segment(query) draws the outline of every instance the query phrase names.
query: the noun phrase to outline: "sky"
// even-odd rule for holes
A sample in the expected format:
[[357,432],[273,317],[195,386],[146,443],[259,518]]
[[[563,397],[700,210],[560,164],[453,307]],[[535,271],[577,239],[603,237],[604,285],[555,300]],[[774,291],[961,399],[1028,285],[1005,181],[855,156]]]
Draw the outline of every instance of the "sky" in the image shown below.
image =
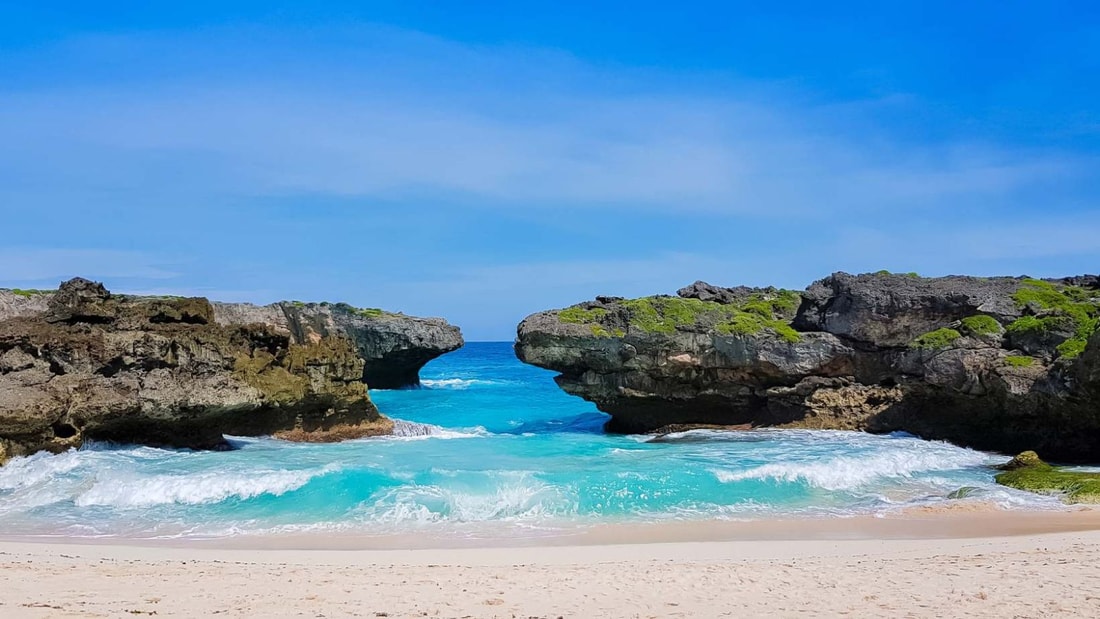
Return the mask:
[[1090,2],[571,2],[328,2],[324,3],[256,2],[0,2],[0,287],[49,288],[75,275],[96,279],[118,292],[199,295],[225,301],[326,300],[448,318],[471,340],[510,340],[524,315],[605,295],[669,294],[699,278],[720,285],[773,285],[800,289],[834,271],[1053,276],[1100,272],[1100,9]]

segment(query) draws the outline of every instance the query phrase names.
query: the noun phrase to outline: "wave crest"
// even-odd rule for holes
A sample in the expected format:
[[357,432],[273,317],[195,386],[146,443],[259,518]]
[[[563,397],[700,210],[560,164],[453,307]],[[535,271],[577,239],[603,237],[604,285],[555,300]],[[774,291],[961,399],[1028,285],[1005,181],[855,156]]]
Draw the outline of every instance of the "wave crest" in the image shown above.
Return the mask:
[[482,437],[488,434],[487,430],[480,426],[468,432],[447,429],[440,426],[397,419],[393,419],[394,425],[392,437],[399,439],[414,439],[437,438],[445,439]]
[[910,478],[919,473],[938,471],[947,471],[983,465],[988,462],[989,456],[983,453],[953,448],[949,451],[940,449],[902,450],[870,454],[833,457],[813,462],[785,462],[771,463],[740,471],[732,471],[719,469],[712,471],[720,482],[731,483],[746,480],[770,480],[789,483],[801,483],[827,490],[848,490],[860,487],[884,478]]
[[474,386],[484,386],[501,384],[501,381],[478,379],[448,378],[444,379],[421,379],[421,386],[431,389],[447,389],[464,390]]
[[192,474],[171,474],[140,477],[114,473],[99,476],[90,487],[75,498],[76,506],[147,507],[171,504],[195,505],[217,503],[230,499],[246,500],[264,495],[279,496],[302,487],[313,479],[337,471],[337,467],[328,466],[320,469],[292,471],[285,470],[251,471],[244,473],[207,472]]

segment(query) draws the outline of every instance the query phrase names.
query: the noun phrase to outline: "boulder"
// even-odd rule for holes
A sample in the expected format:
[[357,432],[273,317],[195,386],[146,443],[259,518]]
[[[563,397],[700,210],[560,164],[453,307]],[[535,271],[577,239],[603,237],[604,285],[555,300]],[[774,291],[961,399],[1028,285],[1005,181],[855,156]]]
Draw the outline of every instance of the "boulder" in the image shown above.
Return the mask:
[[565,391],[591,401],[611,416],[608,431],[648,432],[667,427],[726,426],[830,428],[884,432],[903,431],[973,447],[1012,453],[1034,448],[1062,461],[1100,459],[1100,335],[1092,334],[1100,314],[1100,297],[1093,275],[1045,281],[1022,277],[923,277],[884,273],[857,275],[837,273],[815,283],[802,293],[771,288],[719,287],[700,281],[680,290],[677,297],[660,296],[632,299],[602,297],[567,308],[533,314],[519,324],[515,349],[520,360],[558,372],[556,381]]
[[460,330],[440,318],[421,318],[374,309],[357,308],[343,303],[304,303],[291,301],[262,306],[239,303],[214,303],[215,320],[222,325],[263,324],[301,344],[329,337],[341,337],[352,341],[364,362],[362,379],[370,388],[393,389],[420,385],[419,371],[427,363],[438,356],[460,348],[464,343]]
[[79,278],[63,283],[57,291],[31,294],[3,291],[0,318],[0,461],[42,450],[56,452],[80,445],[89,439],[191,448],[225,448],[224,435],[269,435],[307,441],[335,440],[389,433],[393,423],[382,416],[371,401],[362,380],[365,367],[356,342],[336,331],[297,337],[263,322],[218,323],[214,307],[204,298],[138,297],[112,294],[100,284]]

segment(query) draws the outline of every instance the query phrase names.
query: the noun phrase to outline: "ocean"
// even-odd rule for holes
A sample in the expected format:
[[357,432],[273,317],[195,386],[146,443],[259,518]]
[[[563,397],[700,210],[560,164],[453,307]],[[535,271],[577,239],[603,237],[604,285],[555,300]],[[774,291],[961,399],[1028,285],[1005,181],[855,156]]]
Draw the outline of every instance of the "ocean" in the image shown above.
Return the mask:
[[477,538],[552,534],[601,524],[878,515],[910,507],[946,505],[957,501],[995,503],[1007,509],[1062,509],[1058,500],[996,486],[991,467],[1008,458],[899,434],[880,436],[851,432],[795,430],[731,431],[690,431],[651,441],[652,437],[602,434],[606,416],[584,401],[559,391],[550,372],[519,363],[508,343],[474,343],[430,363],[422,370],[423,388],[371,393],[381,410],[398,421],[399,436],[326,444],[295,444],[267,438],[231,438],[235,451],[209,452],[98,444],[61,454],[16,458],[0,469],[0,534],[91,537],[177,538],[324,532],[378,535],[419,533]]

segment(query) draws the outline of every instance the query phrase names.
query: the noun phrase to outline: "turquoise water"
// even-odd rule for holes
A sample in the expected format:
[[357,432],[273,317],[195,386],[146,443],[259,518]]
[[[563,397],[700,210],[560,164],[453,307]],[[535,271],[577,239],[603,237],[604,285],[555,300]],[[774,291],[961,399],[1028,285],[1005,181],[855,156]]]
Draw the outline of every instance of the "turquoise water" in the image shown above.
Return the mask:
[[975,488],[964,501],[992,501],[1010,508],[1057,508],[1057,501],[995,486],[989,466],[1007,458],[901,435],[884,436],[826,431],[686,432],[662,442],[646,442],[651,437],[603,435],[600,428],[607,417],[582,400],[565,395],[553,384],[552,373],[518,363],[508,343],[473,343],[426,366],[423,389],[373,392],[380,409],[400,421],[401,437],[369,439],[329,445],[295,444],[269,439],[232,439],[240,449],[228,452],[196,452],[95,444],[78,451],[16,459],[0,469],[0,534],[166,537],[317,531],[380,533],[426,532],[462,536],[509,535],[570,529],[598,523],[876,514],[910,506],[947,503],[947,494],[964,486]]

